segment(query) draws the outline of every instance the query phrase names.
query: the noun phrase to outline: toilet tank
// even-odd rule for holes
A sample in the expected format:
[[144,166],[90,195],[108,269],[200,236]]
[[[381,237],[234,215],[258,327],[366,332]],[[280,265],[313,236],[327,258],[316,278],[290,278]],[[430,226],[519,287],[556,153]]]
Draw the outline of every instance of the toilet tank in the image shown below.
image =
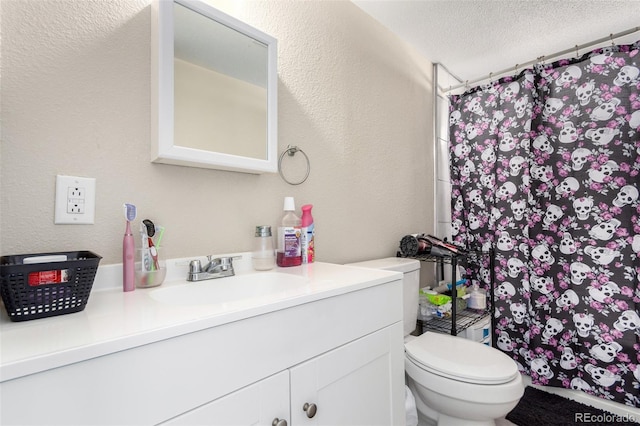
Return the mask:
[[397,257],[386,258],[366,261],[349,264],[349,266],[354,266],[394,271],[403,273],[403,319],[404,337],[415,331],[419,306],[419,284],[420,264],[419,260]]

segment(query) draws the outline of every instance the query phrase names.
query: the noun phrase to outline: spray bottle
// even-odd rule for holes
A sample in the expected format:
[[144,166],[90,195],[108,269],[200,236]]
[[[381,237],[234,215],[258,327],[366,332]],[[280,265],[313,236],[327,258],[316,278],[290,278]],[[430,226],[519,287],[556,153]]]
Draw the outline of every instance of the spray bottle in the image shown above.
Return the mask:
[[314,246],[315,228],[311,212],[312,206],[310,203],[301,207],[302,212],[301,223],[302,228],[301,231],[301,240],[302,263],[312,263],[315,258],[315,250]]

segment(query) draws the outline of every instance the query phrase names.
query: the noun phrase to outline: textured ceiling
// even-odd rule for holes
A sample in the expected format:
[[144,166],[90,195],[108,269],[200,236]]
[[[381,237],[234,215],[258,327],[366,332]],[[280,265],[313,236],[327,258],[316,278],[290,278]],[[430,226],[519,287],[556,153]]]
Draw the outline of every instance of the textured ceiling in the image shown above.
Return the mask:
[[[640,26],[640,0],[412,0],[353,0],[355,4],[414,47],[432,62],[443,64],[450,72],[464,81],[472,81],[526,62],[561,51]],[[640,39],[640,31],[624,38],[617,39],[615,43],[628,43]]]

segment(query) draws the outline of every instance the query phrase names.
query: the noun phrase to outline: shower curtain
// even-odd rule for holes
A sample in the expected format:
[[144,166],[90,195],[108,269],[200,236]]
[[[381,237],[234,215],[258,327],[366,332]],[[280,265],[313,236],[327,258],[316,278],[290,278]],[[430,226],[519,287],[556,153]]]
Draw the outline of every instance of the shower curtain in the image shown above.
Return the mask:
[[[594,50],[582,57],[538,65],[513,76],[450,97],[451,106],[449,115],[452,194],[452,222],[454,241],[463,246],[495,250],[495,334],[497,347],[512,357],[535,384],[575,389],[640,408],[640,202],[640,42]],[[469,266],[485,288],[489,287],[488,264]]]

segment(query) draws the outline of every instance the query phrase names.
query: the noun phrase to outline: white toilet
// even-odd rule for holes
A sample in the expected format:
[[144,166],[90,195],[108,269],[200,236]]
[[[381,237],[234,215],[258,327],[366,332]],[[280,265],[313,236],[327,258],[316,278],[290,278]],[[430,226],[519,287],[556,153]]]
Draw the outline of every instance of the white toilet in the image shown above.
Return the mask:
[[432,332],[427,332],[417,337],[409,335],[415,329],[418,309],[420,261],[395,257],[356,263],[350,265],[355,266],[397,271],[403,273],[405,353],[405,365],[406,381],[415,398],[420,424],[455,425],[495,425],[495,420],[508,414],[517,404],[524,392],[524,385],[515,361],[500,351],[481,343],[454,336]]

